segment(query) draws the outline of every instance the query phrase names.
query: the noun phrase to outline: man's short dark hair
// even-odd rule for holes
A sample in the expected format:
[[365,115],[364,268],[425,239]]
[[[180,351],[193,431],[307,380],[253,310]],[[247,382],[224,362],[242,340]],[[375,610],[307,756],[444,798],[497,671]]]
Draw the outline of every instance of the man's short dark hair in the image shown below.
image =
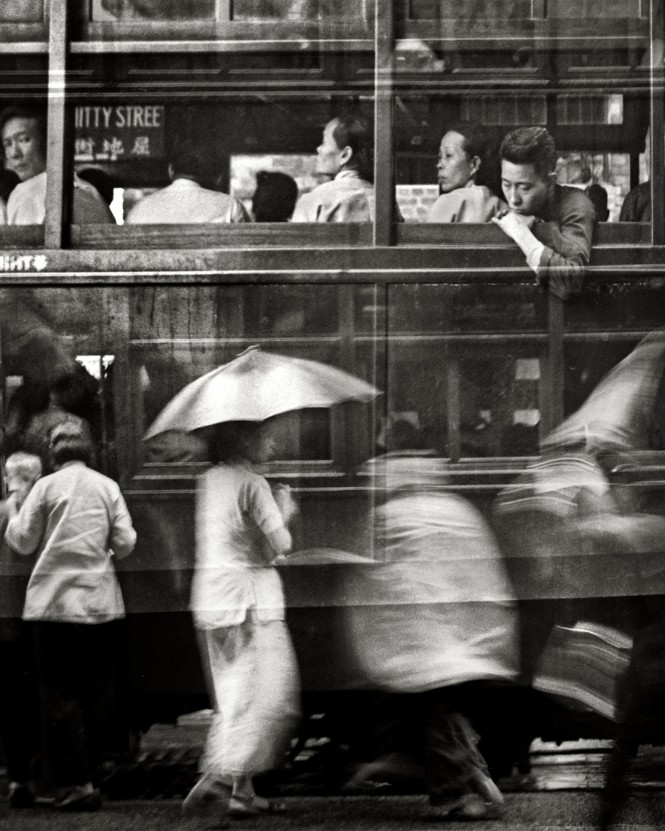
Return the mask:
[[0,112],[0,136],[4,130],[5,125],[11,120],[21,118],[33,120],[36,122],[38,132],[42,139],[45,147],[46,143],[46,114],[44,109],[36,106],[29,106],[9,106]]
[[279,171],[262,171],[257,172],[256,177],[257,186],[253,196],[252,207],[254,217],[257,222],[283,222],[288,220],[293,213],[298,195],[298,187],[294,179],[287,174]]
[[173,177],[184,176],[191,178],[200,183],[205,180],[208,173],[208,167],[206,159],[202,151],[191,147],[184,143],[175,145],[170,156],[170,163],[172,170]]
[[353,155],[349,164],[351,168],[356,168],[365,179],[371,181],[373,177],[373,136],[368,122],[363,118],[357,115],[339,115],[334,119],[335,125],[331,133],[340,150],[347,146],[351,148]]
[[515,130],[505,136],[500,148],[500,155],[502,159],[514,164],[533,164],[536,172],[541,178],[545,179],[556,169],[557,153],[554,141],[548,130],[542,127],[523,127]]

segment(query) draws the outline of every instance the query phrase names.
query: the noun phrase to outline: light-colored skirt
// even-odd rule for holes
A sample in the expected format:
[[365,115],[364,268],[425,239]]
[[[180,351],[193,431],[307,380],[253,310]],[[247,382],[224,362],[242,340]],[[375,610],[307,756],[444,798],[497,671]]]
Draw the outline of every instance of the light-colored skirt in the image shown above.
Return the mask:
[[242,624],[201,632],[205,644],[204,657],[213,689],[215,711],[201,763],[201,771],[219,777],[252,775],[281,766],[300,717],[300,691],[299,674],[293,645],[285,622],[281,620],[259,621],[250,611]]

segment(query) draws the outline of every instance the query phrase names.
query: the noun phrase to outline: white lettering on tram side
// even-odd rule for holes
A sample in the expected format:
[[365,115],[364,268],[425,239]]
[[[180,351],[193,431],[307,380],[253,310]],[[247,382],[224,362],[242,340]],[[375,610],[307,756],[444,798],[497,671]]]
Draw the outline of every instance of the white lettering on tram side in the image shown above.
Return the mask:
[[75,111],[75,129],[116,128],[162,128],[164,108],[162,105],[122,105],[117,107],[107,106],[76,106]]
[[0,254],[0,271],[9,272],[36,271],[43,271],[48,265],[48,259],[45,255],[39,254],[35,255],[25,254]]
[[156,128],[161,127],[161,120],[163,111],[163,107],[158,105],[148,105],[142,106],[136,105],[116,106],[115,121],[115,127],[144,128]]
[[90,106],[80,106],[75,108],[75,128],[98,128],[103,127],[108,128],[111,122],[111,118],[114,108],[112,107]]

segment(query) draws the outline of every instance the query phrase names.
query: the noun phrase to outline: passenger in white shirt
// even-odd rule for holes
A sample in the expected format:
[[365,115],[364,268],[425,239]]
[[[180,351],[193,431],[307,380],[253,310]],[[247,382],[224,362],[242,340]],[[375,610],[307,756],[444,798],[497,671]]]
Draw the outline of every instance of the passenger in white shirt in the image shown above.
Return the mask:
[[113,562],[132,553],[137,536],[118,484],[88,467],[94,451],[88,428],[80,418],[74,416],[53,428],[50,434],[50,446],[55,473],[37,480],[20,509],[7,524],[6,541],[19,555],[36,555],[25,598],[23,619],[32,621],[37,675],[39,679],[46,766],[59,792],[54,806],[64,811],[94,811],[102,805],[98,787],[104,758],[103,725],[109,716],[108,703],[113,696],[116,643],[115,621],[125,616],[124,604]]
[[205,188],[201,184],[206,175],[206,163],[202,154],[181,145],[173,153],[169,167],[169,175],[172,181],[170,185],[143,198],[130,210],[125,222],[130,224],[238,223],[251,221],[248,214],[241,202],[227,194]]
[[[46,183],[46,124],[42,110],[25,107],[12,107],[4,110],[0,116],[0,131],[7,169],[16,173],[20,180],[9,196],[6,208],[7,224],[43,224],[45,217]],[[102,224],[115,222],[107,205],[94,187],[75,175],[74,180],[71,221],[75,224],[90,223]]]
[[375,200],[374,185],[368,180],[371,176],[371,132],[366,122],[358,116],[340,116],[327,123],[324,129],[322,142],[317,149],[316,172],[330,179],[299,198],[292,218],[292,222],[373,222],[375,214]]

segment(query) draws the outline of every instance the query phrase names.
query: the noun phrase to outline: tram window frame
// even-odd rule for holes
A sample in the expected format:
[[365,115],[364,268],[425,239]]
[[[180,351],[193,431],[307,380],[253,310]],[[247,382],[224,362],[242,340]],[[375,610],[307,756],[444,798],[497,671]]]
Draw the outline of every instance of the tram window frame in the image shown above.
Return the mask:
[[[75,37],[83,43],[126,42],[166,42],[187,39],[204,42],[208,41],[218,43],[225,40],[240,40],[251,42],[266,40],[277,40],[303,43],[319,39],[358,39],[371,38],[374,19],[373,8],[366,9],[364,14],[353,15],[348,13],[308,18],[271,18],[265,15],[254,19],[244,18],[233,19],[234,4],[229,0],[217,0],[211,15],[200,19],[187,19],[151,18],[144,17],[95,20],[92,0],[76,0],[72,13]],[[353,0],[349,0],[350,9],[356,5]]]
[[33,0],[34,12],[23,13],[19,12],[12,18],[8,16],[0,19],[0,40],[3,44],[3,53],[18,53],[37,52],[46,54],[48,50],[48,5],[51,0]]
[[[297,123],[297,106],[302,107],[303,98],[295,92],[285,92],[285,81],[294,82],[295,70],[277,68],[264,83],[263,92],[255,92],[257,82],[251,68],[252,50],[247,51],[242,42],[221,43],[207,55],[196,54],[191,69],[174,69],[171,77],[168,69],[154,69],[150,63],[146,68],[132,53],[134,48],[121,48],[118,55],[109,55],[98,65],[85,55],[74,64],[83,78],[67,97],[67,116],[73,132],[76,108],[83,105],[95,110],[116,105],[123,90],[126,96],[122,106],[159,106],[165,111],[164,124],[169,122],[169,106],[176,109],[199,104],[202,108],[255,106],[259,104],[279,108],[291,107],[294,133],[285,147],[263,148],[259,155],[297,155],[314,157],[326,122],[348,107],[345,73],[349,71],[340,60],[346,53],[338,53],[330,43],[323,45],[316,42],[308,45],[320,53],[321,62],[317,70],[306,70],[303,90],[304,100],[316,103],[315,115],[321,115],[321,121],[315,128],[312,114]],[[188,224],[124,226],[71,225],[70,242],[73,248],[89,249],[190,248],[196,249],[281,247],[285,248],[370,247],[374,241],[373,222],[317,223],[222,223],[206,224],[193,222]],[[353,93],[356,107],[370,122],[373,112],[373,41],[370,50],[358,51],[351,75],[359,79]],[[255,143],[234,137],[227,143],[222,137],[223,157],[229,165],[235,156],[257,154]],[[111,94],[103,91],[104,79],[97,71],[100,65],[107,74],[117,64],[121,76],[114,82]],[[168,183],[167,166],[169,135],[167,131],[162,155],[149,162],[163,166],[162,186]],[[187,55],[191,42],[176,44],[180,53]],[[250,58],[234,67],[234,58]],[[341,80],[335,83],[335,72],[341,72]],[[140,95],[134,91],[137,85],[143,86]],[[218,68],[205,69],[208,61]],[[285,43],[270,41],[280,49]],[[173,96],[163,90],[173,86]],[[89,163],[95,165],[99,160],[93,158]],[[259,45],[265,53],[266,43]],[[310,143],[304,147],[305,136]]]
[[[385,195],[392,186],[391,180],[392,160],[390,154],[392,138],[384,138],[385,128],[392,123],[390,113],[394,100],[394,92],[378,94],[381,86],[375,85],[375,108],[377,127],[377,170],[381,175],[380,193],[377,183],[377,220],[374,224],[372,238],[368,241],[369,231],[361,233],[359,240],[350,240],[342,232],[342,240],[324,240],[323,245],[349,245],[368,246],[403,244],[427,245],[431,243],[420,234],[413,240],[411,228],[394,227],[387,214]],[[52,16],[48,33],[50,42],[47,46],[52,57],[51,66],[54,71],[64,71],[66,66],[66,52],[135,51],[146,48],[167,49],[181,49],[184,43],[176,41],[153,41],[149,38],[140,41],[88,43],[74,40],[81,35],[75,31],[73,38],[67,34],[67,14],[58,7]],[[664,224],[658,221],[664,213],[661,196],[664,189],[658,186],[664,182],[662,153],[654,154],[654,191],[659,198],[654,200],[654,221],[652,225],[652,238],[646,241],[644,229],[617,232],[613,229],[607,234],[607,244],[645,244],[660,245],[665,242]],[[377,67],[383,72],[385,67],[392,64],[389,58],[395,42],[393,13],[398,6],[398,0],[377,0],[376,30],[375,39]],[[58,224],[57,208],[53,207],[52,230],[45,233],[45,247],[59,248],[70,245],[74,248],[117,247],[101,235],[95,235],[90,228],[82,231],[73,227],[70,240],[69,229],[54,230],[53,226]],[[269,227],[263,233],[243,230],[248,236],[246,243],[242,239],[242,247],[271,246],[276,232]],[[566,27],[558,20],[556,26],[543,36],[553,38],[553,43],[566,43]],[[455,234],[462,233],[464,237],[468,232],[453,230],[449,244],[476,246],[476,238],[457,240]],[[218,247],[206,234],[198,242],[192,241],[191,248]],[[56,146],[56,160],[48,167],[57,175],[61,175],[62,154]],[[302,245],[301,240],[287,240],[287,244],[278,247],[295,248]],[[653,84],[650,83],[653,114],[658,111]],[[61,54],[53,60],[52,42],[59,43]],[[142,25],[129,27],[143,38]],[[74,30],[81,18],[80,7],[77,16],[73,14]],[[431,244],[448,244],[448,239],[432,239]],[[282,48],[291,48],[293,42],[281,41]],[[334,231],[318,231],[323,234],[340,234],[339,228]],[[210,48],[210,44],[201,41],[200,48]],[[397,77],[392,70],[389,74],[392,83]],[[313,241],[313,247],[321,246],[321,241]],[[129,240],[129,246],[120,245],[118,247],[131,247],[135,241]],[[642,0],[641,10],[646,8],[646,0]],[[232,42],[227,42],[228,48],[236,48]],[[663,128],[661,123],[658,133],[662,136]],[[215,44],[220,45],[219,32]],[[600,42],[604,39],[594,31]],[[612,24],[616,29],[619,25],[614,20]],[[653,139],[657,146],[659,135]]]
[[[210,350],[219,354],[213,366],[231,359],[250,345],[256,345],[269,351],[319,360],[354,372],[353,346],[354,314],[353,286],[335,285],[336,325],[321,333],[316,330],[316,320],[303,319],[300,331],[262,333],[249,331],[247,315],[260,313],[262,301],[269,300],[279,288],[278,284],[229,286],[223,291],[210,287],[200,292],[195,285],[181,289],[198,293],[192,298],[194,315],[198,308],[204,315],[204,331],[198,331],[198,337],[187,339],[187,349],[202,349],[199,358],[211,357]],[[149,460],[139,436],[146,428],[141,376],[144,358],[151,353],[158,363],[184,346],[182,326],[189,328],[190,312],[182,309],[178,320],[152,334],[147,322],[155,314],[168,313],[172,299],[166,287],[138,287],[127,295],[129,317],[144,308],[144,320],[137,318],[128,334],[126,363],[127,371],[135,380],[129,385],[130,397],[128,404],[133,429],[126,437],[125,462],[134,477],[183,475],[195,462]],[[377,405],[350,401],[331,408],[329,419],[329,457],[300,460],[277,460],[268,466],[271,473],[304,479],[345,477],[371,454]],[[234,307],[223,319],[219,318],[220,307],[231,301]],[[299,287],[289,282],[286,286],[290,295]],[[301,286],[300,291],[306,294],[308,286]]]

